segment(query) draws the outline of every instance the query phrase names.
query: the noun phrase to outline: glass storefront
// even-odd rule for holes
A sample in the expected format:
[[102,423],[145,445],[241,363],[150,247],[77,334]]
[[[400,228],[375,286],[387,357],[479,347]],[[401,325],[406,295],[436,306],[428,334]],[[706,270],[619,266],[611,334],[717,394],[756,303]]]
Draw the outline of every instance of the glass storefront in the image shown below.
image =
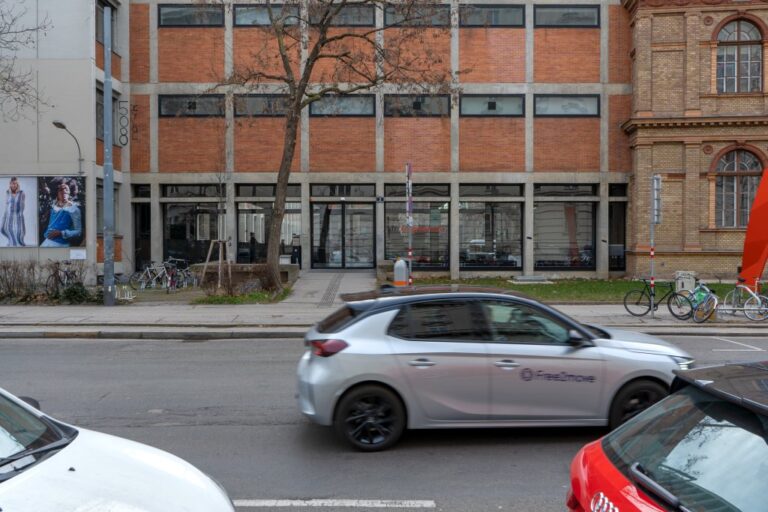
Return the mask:
[[216,203],[184,203],[182,204],[164,204],[164,258],[174,257],[187,260],[191,263],[199,263],[204,262],[212,240],[216,240],[226,232],[225,225],[225,217],[222,210],[220,214]]
[[[443,269],[448,268],[449,260],[449,219],[450,201],[439,201],[429,202],[415,201],[413,205],[413,262],[414,268],[429,269],[427,268]],[[388,202],[385,206],[385,259],[395,260],[399,257],[406,258],[408,247],[408,233],[406,209],[406,202]]]
[[374,236],[375,224],[374,203],[313,203],[312,208],[312,268],[373,268],[375,264],[375,253]]
[[460,246],[459,251],[460,267],[468,267],[490,268],[494,267],[513,268],[522,268],[522,203],[480,202],[461,202],[460,207],[460,221],[459,228]]
[[625,237],[626,229],[626,202],[609,202],[609,270],[614,271],[622,271],[626,269],[625,246],[626,241]]
[[[262,263],[266,261],[267,252],[267,243],[273,207],[273,202],[237,202],[238,222],[237,263]],[[291,242],[294,234],[301,235],[301,203],[295,202],[286,202],[285,212],[281,230],[280,255],[291,255]]]
[[536,202],[534,206],[534,268],[540,270],[557,269],[594,270],[596,265],[595,248],[596,202]]

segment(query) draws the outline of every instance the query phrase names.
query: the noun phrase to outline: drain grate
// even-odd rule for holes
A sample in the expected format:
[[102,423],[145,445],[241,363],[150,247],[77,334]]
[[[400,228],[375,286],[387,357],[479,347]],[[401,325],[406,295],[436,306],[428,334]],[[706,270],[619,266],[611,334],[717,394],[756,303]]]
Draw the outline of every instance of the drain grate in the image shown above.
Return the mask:
[[322,298],[317,307],[320,308],[328,308],[333,306],[334,301],[339,289],[341,281],[343,278],[343,274],[339,273],[334,275],[329,284]]

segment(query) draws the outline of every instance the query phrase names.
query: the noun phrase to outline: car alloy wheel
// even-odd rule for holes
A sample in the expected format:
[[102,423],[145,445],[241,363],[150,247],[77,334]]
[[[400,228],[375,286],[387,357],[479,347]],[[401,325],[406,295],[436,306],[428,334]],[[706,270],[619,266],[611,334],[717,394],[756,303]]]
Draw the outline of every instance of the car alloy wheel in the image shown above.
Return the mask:
[[612,429],[617,427],[643,411],[663,398],[668,395],[668,390],[660,384],[649,380],[639,380],[630,383],[623,387],[617,394],[612,404],[610,413],[609,424]]
[[368,385],[351,390],[340,401],[334,422],[335,430],[340,437],[362,451],[375,451],[387,449],[396,443],[402,434],[405,426],[405,413],[399,398],[392,392],[386,388],[374,385]]

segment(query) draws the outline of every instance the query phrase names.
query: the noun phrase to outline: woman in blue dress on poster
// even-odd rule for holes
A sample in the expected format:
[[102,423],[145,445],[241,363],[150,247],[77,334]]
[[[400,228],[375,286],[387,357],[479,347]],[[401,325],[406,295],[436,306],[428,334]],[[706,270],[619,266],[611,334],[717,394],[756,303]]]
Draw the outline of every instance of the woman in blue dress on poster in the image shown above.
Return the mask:
[[25,193],[20,189],[20,185],[17,177],[11,177],[8,190],[6,192],[6,200],[5,207],[0,228],[0,233],[8,240],[7,247],[25,247],[24,240],[26,233],[24,217],[25,202]]
[[80,239],[82,232],[82,222],[81,213],[78,205],[70,199],[70,185],[66,182],[58,183],[56,199],[52,203],[49,218],[48,225],[44,233],[45,239],[40,247],[71,247],[70,239]]

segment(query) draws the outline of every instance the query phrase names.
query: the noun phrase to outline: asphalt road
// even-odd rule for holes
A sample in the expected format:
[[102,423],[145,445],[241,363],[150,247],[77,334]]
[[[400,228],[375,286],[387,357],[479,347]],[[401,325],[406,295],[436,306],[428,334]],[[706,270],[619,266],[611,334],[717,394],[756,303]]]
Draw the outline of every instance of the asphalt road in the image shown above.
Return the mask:
[[[133,439],[173,452],[195,464],[225,485],[241,511],[294,510],[357,511],[370,510],[518,511],[563,510],[570,460],[582,445],[605,434],[605,429],[521,429],[409,432],[394,450],[373,454],[356,453],[337,441],[329,429],[309,424],[296,410],[294,376],[296,363],[304,347],[296,340],[220,341],[189,343],[158,341],[1,340],[0,345],[0,385],[12,392],[37,398],[46,412],[72,424]],[[666,337],[692,353],[701,364],[725,361],[768,359],[768,338]]]

